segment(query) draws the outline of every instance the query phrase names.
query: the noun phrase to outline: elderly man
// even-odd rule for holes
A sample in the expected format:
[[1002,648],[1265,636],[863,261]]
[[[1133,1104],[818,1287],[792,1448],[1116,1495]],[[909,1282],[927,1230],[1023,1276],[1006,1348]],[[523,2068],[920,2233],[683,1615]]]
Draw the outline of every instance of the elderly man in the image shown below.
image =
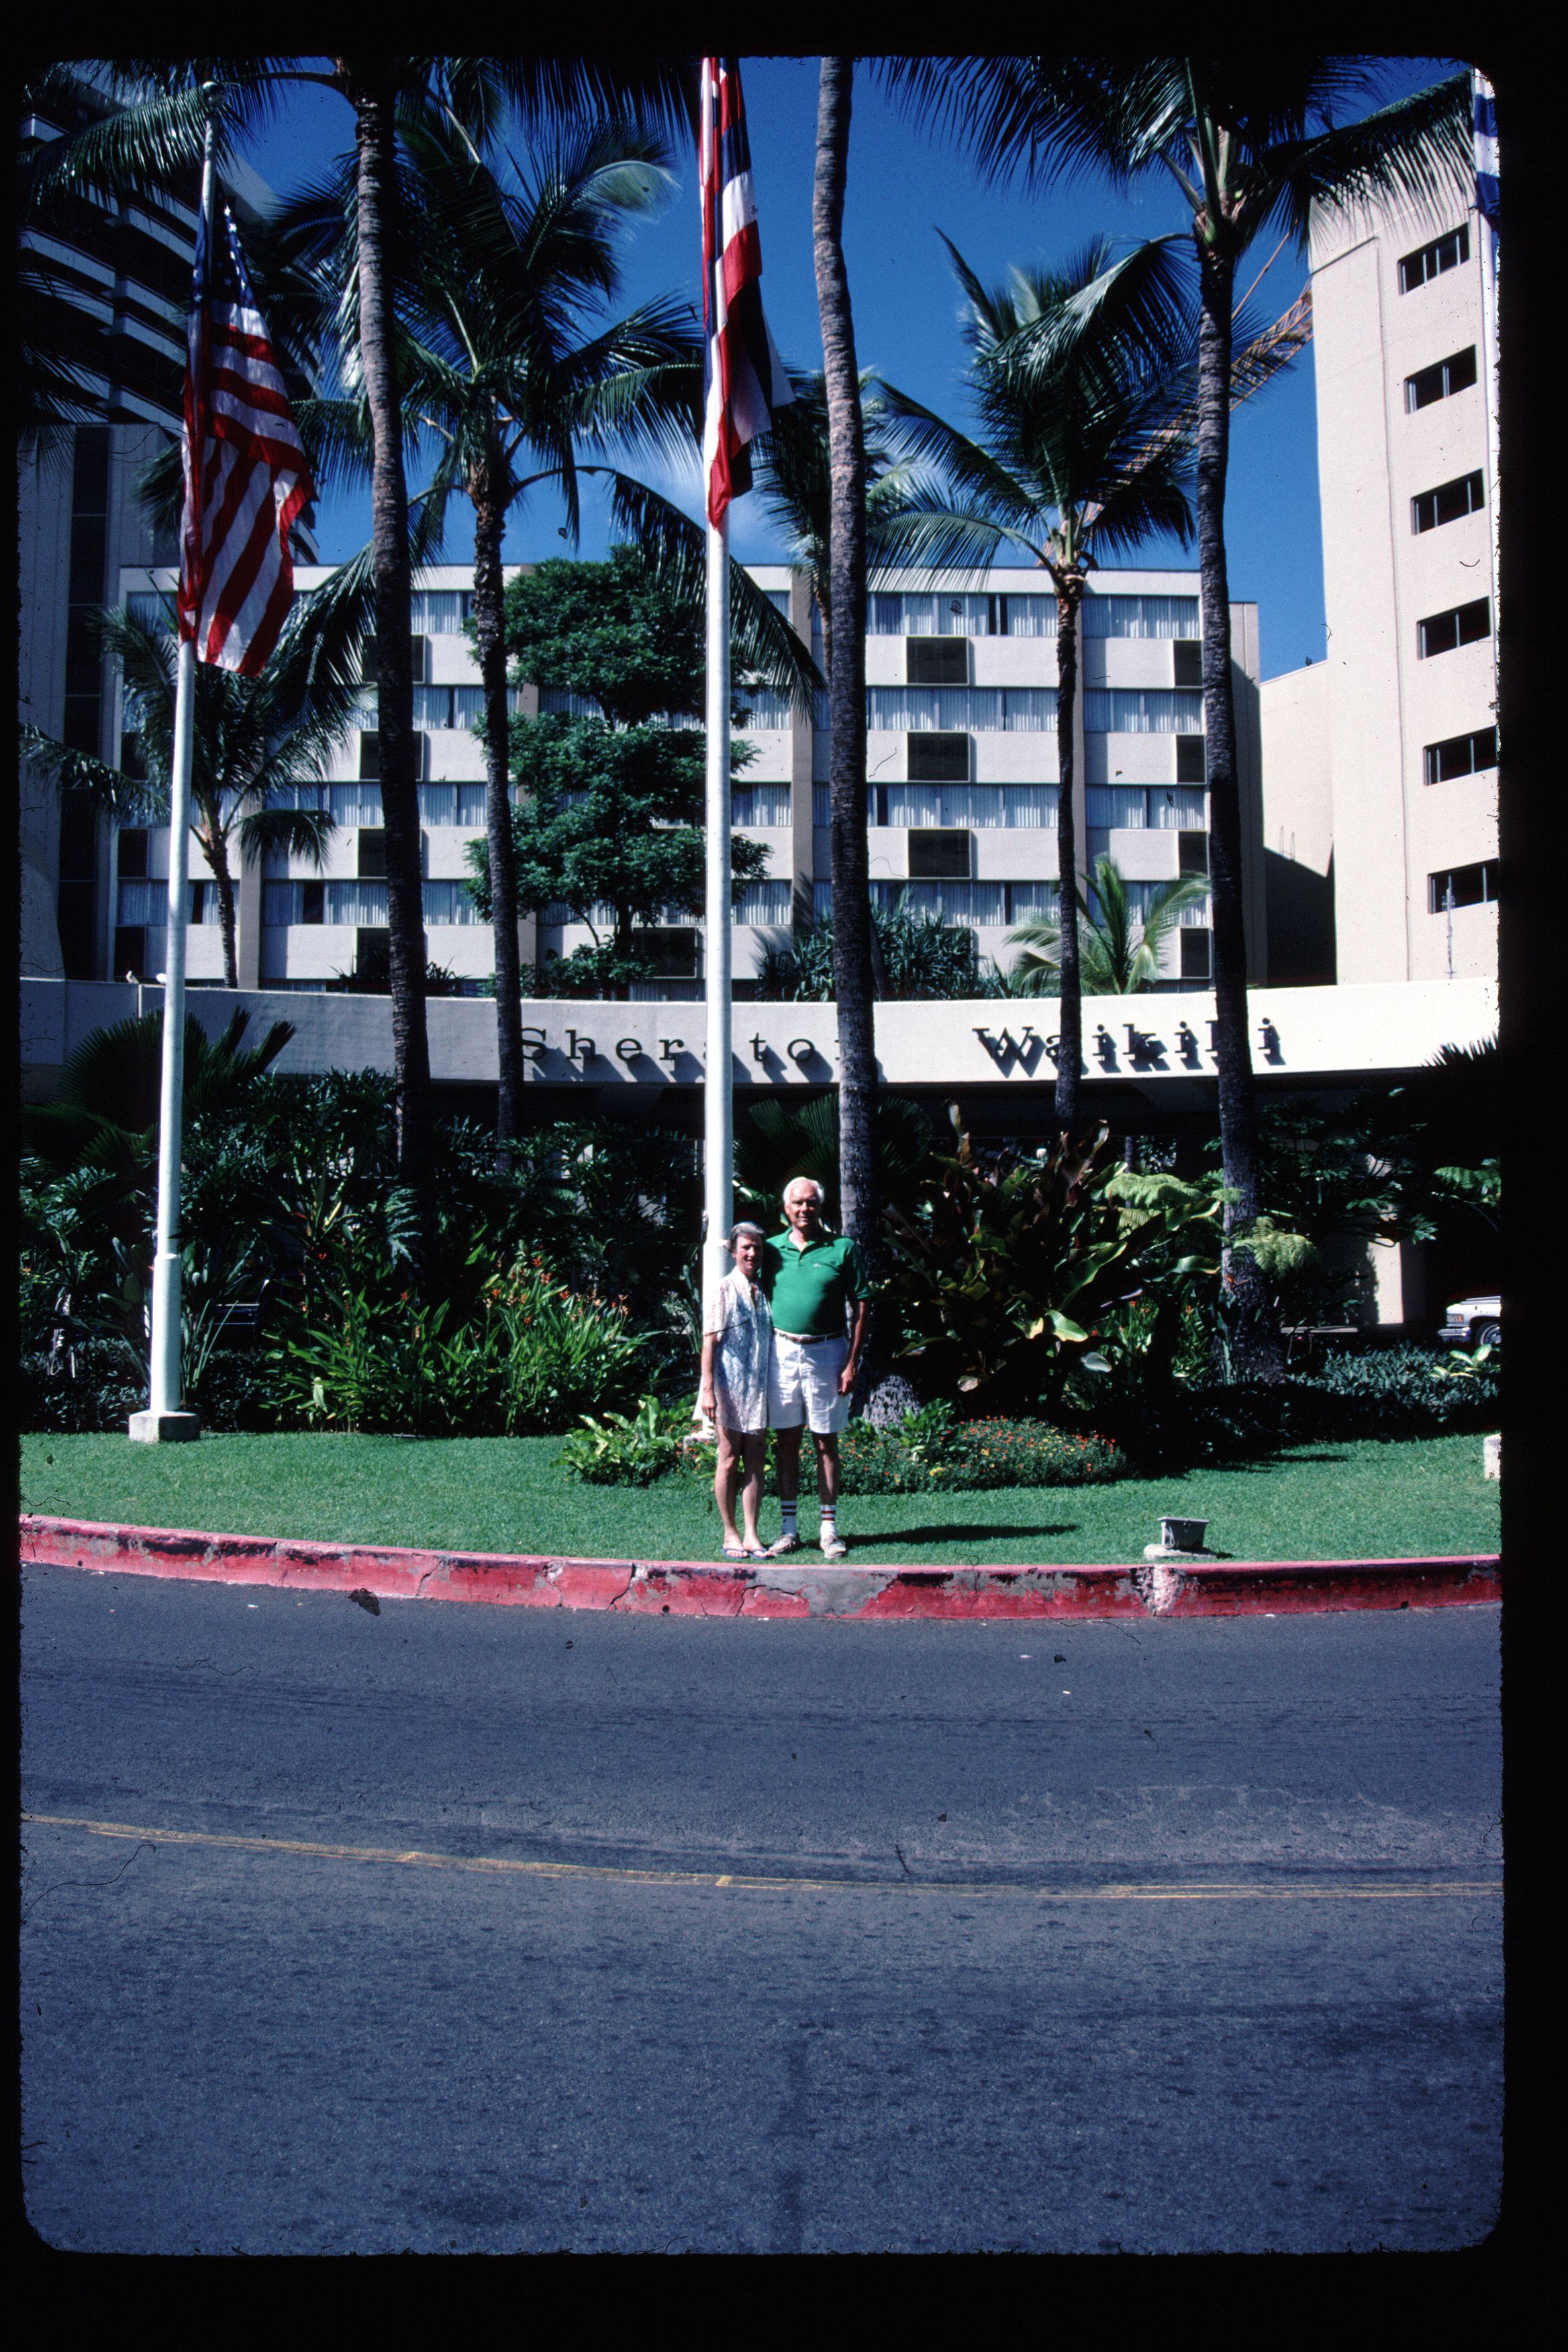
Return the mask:
[[[769,1392],[769,1426],[774,1433],[783,1532],[770,1551],[780,1555],[798,1549],[797,1506],[802,1429],[809,1426],[816,1448],[821,1507],[820,1547],[825,1559],[842,1559],[847,1548],[837,1533],[839,1479],[838,1436],[847,1423],[849,1396],[863,1343],[869,1288],[857,1246],[848,1238],[828,1234],[822,1223],[823,1188],[812,1179],[797,1178],[782,1195],[786,1224],[763,1253],[763,1277],[773,1315],[773,1346]],[[846,1328],[851,1307],[854,1320],[847,1339]]]

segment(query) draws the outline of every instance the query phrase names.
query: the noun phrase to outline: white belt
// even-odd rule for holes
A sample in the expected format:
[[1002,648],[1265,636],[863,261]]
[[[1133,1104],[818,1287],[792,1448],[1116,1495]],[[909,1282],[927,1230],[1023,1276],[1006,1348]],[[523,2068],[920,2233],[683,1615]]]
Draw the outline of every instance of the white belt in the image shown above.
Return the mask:
[[842,1334],[828,1334],[803,1335],[779,1329],[775,1326],[776,1335],[789,1339],[798,1344],[806,1345],[821,1344],[835,1338],[843,1338]]

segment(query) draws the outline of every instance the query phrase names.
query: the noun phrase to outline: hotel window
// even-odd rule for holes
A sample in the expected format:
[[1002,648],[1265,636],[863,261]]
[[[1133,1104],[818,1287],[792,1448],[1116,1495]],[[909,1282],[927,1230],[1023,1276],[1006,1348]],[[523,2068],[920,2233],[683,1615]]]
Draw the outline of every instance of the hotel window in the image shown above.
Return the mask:
[[1149,829],[1185,831],[1205,828],[1207,819],[1206,793],[1202,791],[1180,790],[1166,786],[1137,787],[1090,785],[1086,788],[1086,823],[1091,829]]
[[1468,260],[1469,247],[1468,223],[1401,258],[1399,265],[1400,291],[1404,294],[1416,289],[1423,284]]
[[[731,823],[737,828],[747,826],[787,828],[792,821],[792,796],[790,784],[783,782],[739,784],[731,787]],[[821,822],[828,822],[826,814]],[[826,800],[826,788],[822,789]]]
[[1200,784],[1206,782],[1206,750],[1203,735],[1178,735],[1176,748],[1176,777],[1179,783]]
[[486,825],[487,788],[483,783],[449,782],[419,785],[418,804],[421,823],[425,825],[481,829]]
[[1179,950],[1179,970],[1181,978],[1205,980],[1211,976],[1212,931],[1206,927],[1188,926],[1184,922],[1178,931]]
[[1152,689],[1089,689],[1085,695],[1085,726],[1088,732],[1120,733],[1166,732],[1183,736],[1200,734],[1203,727],[1203,697],[1200,691]]
[[1058,698],[1054,688],[1015,688],[905,686],[867,688],[867,729],[891,731],[984,732],[1044,731],[1055,729]]
[[1007,922],[1007,894],[1009,887],[1000,882],[981,882],[955,879],[873,882],[870,886],[873,906],[890,910],[900,908],[916,919],[933,915],[946,924],[998,927]]
[[742,684],[733,688],[734,701],[742,715],[737,723],[738,731],[789,731],[793,726],[794,711],[789,697],[764,688]]
[[1424,746],[1424,782],[1431,784],[1494,768],[1497,763],[1497,741],[1495,726]]
[[970,772],[970,740],[966,733],[934,733],[910,734],[907,743],[909,776],[913,781],[940,782],[967,782]]
[[1087,637],[1184,639],[1196,638],[1199,629],[1199,599],[1194,596],[1122,596],[1089,593],[1081,605],[1083,635]]
[[[1054,829],[1057,822],[1058,790],[1055,783],[1012,785],[964,783],[947,784],[906,780],[879,787],[883,811],[870,821],[895,826],[986,829],[1016,828]],[[827,823],[826,790],[822,823]]]
[[1013,636],[1023,637],[1055,636],[1055,599],[1037,594],[963,594],[932,593],[922,594],[875,593],[868,599],[868,635],[931,637]]
[[118,836],[118,872],[122,880],[133,877],[145,877],[148,872],[148,854],[149,837],[146,830],[124,830]]
[[[997,928],[1034,920],[1055,920],[1058,887],[1056,880],[1042,878],[1010,882],[946,880],[873,881],[870,885],[873,905],[889,911],[900,908],[916,919],[933,915],[947,924]],[[831,885],[816,884],[816,911],[819,919],[831,915]]]
[[1450,355],[1405,379],[1405,404],[1407,411],[1414,412],[1477,383],[1477,357],[1474,346]]
[[[380,756],[380,736],[378,731],[363,731],[359,737],[359,780],[379,783],[381,775]],[[416,777],[422,777],[428,773],[429,748],[427,739],[421,734],[416,736],[415,764]]]
[[460,634],[469,615],[471,598],[470,592],[448,591],[414,592],[411,597],[411,627],[416,634],[427,635]]
[[1426,658],[1485,638],[1490,635],[1489,601],[1484,598],[1420,620],[1417,625],[1418,657]]
[[[1141,928],[1146,920],[1150,907],[1158,894],[1169,888],[1169,882],[1127,880],[1123,887],[1130,915]],[[1180,908],[1176,915],[1176,923],[1183,929],[1205,929],[1209,924],[1209,903],[1206,899]],[[1096,919],[1101,919],[1098,896],[1091,885],[1089,896]]]
[[1428,910],[1433,913],[1446,912],[1449,907],[1459,908],[1495,901],[1499,895],[1499,860],[1491,859],[1428,875]]
[[910,831],[907,845],[910,876],[913,879],[949,880],[968,880],[971,871],[971,841],[968,830],[961,828],[916,828]]
[[968,652],[963,638],[911,636],[906,639],[906,677],[910,686],[959,687],[968,684]]
[[1437,487],[1412,499],[1412,530],[1418,535],[1484,509],[1485,498],[1483,475],[1477,471]]
[[428,926],[466,927],[479,924],[483,919],[462,881],[425,881],[422,886],[422,910],[424,922]]
[[745,885],[732,912],[732,920],[736,925],[766,926],[786,926],[791,919],[791,886],[786,879]]
[[1201,688],[1203,682],[1201,641],[1195,638],[1179,638],[1173,642],[1173,684],[1179,688]]

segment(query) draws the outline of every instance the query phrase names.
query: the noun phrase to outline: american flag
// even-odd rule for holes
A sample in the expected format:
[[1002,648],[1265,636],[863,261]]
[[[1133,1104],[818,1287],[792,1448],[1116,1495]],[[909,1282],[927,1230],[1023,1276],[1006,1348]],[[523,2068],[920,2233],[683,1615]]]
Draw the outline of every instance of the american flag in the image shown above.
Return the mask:
[[706,58],[702,60],[700,157],[703,216],[705,358],[704,465],[708,517],[718,526],[731,500],[752,488],[749,442],[769,429],[774,412],[794,397],[766,325],[760,293],[762,262],[738,59]]
[[179,637],[195,645],[196,658],[252,677],[260,672],[274,647],[289,606],[294,582],[289,531],[314,491],[302,446],[242,256],[232,215],[226,205],[214,238],[205,213],[198,229],[184,393],[184,498],[179,611]]

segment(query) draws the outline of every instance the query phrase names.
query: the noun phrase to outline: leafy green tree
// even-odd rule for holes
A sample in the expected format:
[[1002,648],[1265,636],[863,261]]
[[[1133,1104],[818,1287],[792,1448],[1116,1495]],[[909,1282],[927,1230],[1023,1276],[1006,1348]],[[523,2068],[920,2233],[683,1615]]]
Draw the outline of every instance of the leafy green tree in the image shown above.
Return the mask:
[[[1087,170],[1121,186],[1173,180],[1188,219],[1199,288],[1195,501],[1202,588],[1203,671],[1209,789],[1218,1097],[1231,1227],[1249,1225],[1260,1210],[1258,1118],[1248,1030],[1243,898],[1243,835],[1237,775],[1224,512],[1232,399],[1237,267],[1257,236],[1280,232],[1304,253],[1312,214],[1370,199],[1433,198],[1464,184],[1473,169],[1468,72],[1379,107],[1388,68],[1371,58],[1252,49],[1198,57],[1104,54],[889,60],[883,70],[914,106],[952,127],[991,177],[1047,181]],[[1279,1378],[1283,1363],[1257,1267],[1227,1259],[1226,1285],[1235,1305],[1237,1361],[1263,1378]],[[1350,110],[1372,104],[1373,110],[1348,121]]]
[[[1207,899],[1206,877],[1188,873],[1157,887],[1141,915],[1135,913],[1123,877],[1112,858],[1102,856],[1095,861],[1093,889],[1088,895],[1078,886],[1077,967],[1090,995],[1131,993],[1152,989],[1160,976],[1162,945],[1178,929],[1181,910]],[[1008,943],[1020,950],[1013,969],[1014,993],[1035,995],[1058,995],[1068,948],[1060,926],[1047,921],[1022,924],[1010,934]]]
[[[296,596],[277,648],[262,674],[252,680],[209,664],[196,665],[191,827],[217,889],[226,987],[237,988],[234,856],[251,866],[271,852],[300,856],[321,866],[334,821],[323,811],[271,805],[278,788],[322,777],[333,752],[356,725],[361,692],[355,679],[369,585],[363,566],[347,566],[319,589]],[[36,769],[62,791],[84,791],[97,806],[123,822],[168,823],[178,653],[171,614],[161,625],[148,624],[125,608],[102,614],[99,633],[120,662],[142,774],[110,765],[29,728],[22,730],[22,747]]]
[[[601,565],[557,558],[512,582],[506,593],[506,645],[520,674],[592,708],[511,719],[511,766],[526,801],[510,814],[520,904],[539,909],[559,903],[593,931],[595,945],[575,953],[550,982],[574,994],[586,987],[621,998],[653,965],[636,935],[668,916],[700,914],[705,898],[703,679],[702,616],[687,599],[673,593],[637,550],[622,547]],[[768,871],[766,846],[735,835],[731,850],[734,896]],[[471,895],[489,911],[488,844],[470,844]],[[743,769],[752,750],[740,740],[731,750],[733,768]]]

